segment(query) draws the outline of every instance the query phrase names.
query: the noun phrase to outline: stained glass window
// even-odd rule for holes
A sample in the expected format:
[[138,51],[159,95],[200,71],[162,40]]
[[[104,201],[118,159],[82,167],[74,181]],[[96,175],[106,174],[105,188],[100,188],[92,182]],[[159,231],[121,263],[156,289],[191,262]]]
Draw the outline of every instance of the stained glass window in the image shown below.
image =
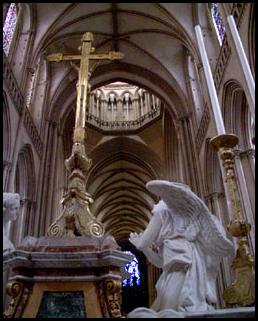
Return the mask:
[[219,11],[218,4],[219,3],[211,3],[211,13],[214,25],[215,25],[215,29],[219,40],[220,45],[222,45],[222,42],[224,38],[225,32],[225,28],[223,23],[222,18]]
[[11,3],[8,9],[8,10],[4,24],[3,29],[3,49],[6,55],[8,55],[10,47],[11,42],[13,37],[16,24],[17,20],[17,7],[15,3]]
[[[131,277],[123,280],[123,286],[129,286],[140,285],[140,272],[138,266],[138,261],[136,257],[131,261],[131,262],[125,265],[125,272],[131,274]],[[133,255],[130,251],[125,251],[123,252],[129,254]]]

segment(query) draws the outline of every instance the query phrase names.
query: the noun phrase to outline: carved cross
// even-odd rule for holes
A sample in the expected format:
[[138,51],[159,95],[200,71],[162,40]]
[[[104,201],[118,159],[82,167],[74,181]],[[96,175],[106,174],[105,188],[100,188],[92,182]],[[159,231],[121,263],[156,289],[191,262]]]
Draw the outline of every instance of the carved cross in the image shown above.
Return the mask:
[[107,53],[95,54],[93,53],[96,48],[92,47],[93,35],[90,31],[83,34],[82,40],[81,53],[80,55],[65,55],[61,53],[56,53],[48,55],[47,58],[49,61],[53,61],[58,62],[66,60],[80,60],[79,79],[78,85],[77,100],[76,109],[75,132],[77,128],[78,129],[84,128],[85,124],[86,116],[87,92],[88,86],[89,59],[93,59],[97,60],[102,59],[111,60],[120,59],[124,56],[121,52],[111,51]]

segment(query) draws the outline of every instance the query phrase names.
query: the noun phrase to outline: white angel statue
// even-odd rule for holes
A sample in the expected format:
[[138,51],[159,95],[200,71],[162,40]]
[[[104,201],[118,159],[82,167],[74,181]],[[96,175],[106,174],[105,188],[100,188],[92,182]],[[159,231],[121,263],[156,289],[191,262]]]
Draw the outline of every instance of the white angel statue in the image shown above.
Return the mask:
[[227,237],[224,229],[220,222],[209,210],[203,201],[193,193],[187,185],[180,183],[157,180],[146,183],[147,189],[161,198],[158,204],[154,205],[152,218],[144,232],[139,234],[131,232],[129,241],[143,252],[151,263],[162,269],[162,273],[156,285],[157,297],[150,309],[144,308],[137,308],[128,314],[128,318],[147,317],[184,317],[184,312],[192,312],[213,310],[212,304],[216,303],[216,289],[215,284],[221,258],[233,254],[234,250],[233,244]]

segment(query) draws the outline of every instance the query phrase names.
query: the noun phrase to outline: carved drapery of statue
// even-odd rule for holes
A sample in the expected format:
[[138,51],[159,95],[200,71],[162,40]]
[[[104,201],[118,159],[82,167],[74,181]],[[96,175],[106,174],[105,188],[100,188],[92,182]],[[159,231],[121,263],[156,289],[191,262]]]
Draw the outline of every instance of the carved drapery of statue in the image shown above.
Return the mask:
[[161,198],[159,202],[153,209],[153,216],[146,230],[142,234],[131,233],[129,240],[139,249],[144,252],[147,258],[157,267],[161,267],[163,271],[156,285],[157,297],[150,309],[138,308],[129,313],[128,317],[183,317],[186,312],[208,311],[213,309],[213,305],[216,301],[216,276],[218,272],[220,261],[223,256],[233,255],[233,244],[227,237],[223,227],[217,218],[211,214],[204,202],[193,193],[187,185],[178,182],[158,181],[151,181],[146,185],[149,190]]

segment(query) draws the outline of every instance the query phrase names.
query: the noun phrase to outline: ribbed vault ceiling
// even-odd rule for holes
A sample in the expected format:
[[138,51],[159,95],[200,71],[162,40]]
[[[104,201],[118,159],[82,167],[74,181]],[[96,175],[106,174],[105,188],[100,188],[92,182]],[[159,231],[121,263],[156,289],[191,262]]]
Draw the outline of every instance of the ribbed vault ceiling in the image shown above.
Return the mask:
[[[186,3],[161,4],[155,3],[58,3],[38,3],[33,5],[35,10],[34,14],[37,20],[37,31],[35,35],[33,60],[36,61],[41,53],[47,54],[55,52],[71,53],[78,53],[78,48],[81,42],[82,33],[90,30],[94,35],[94,45],[97,53],[113,50],[118,50],[124,53],[125,57],[120,62],[101,61],[97,67],[91,61],[91,66],[94,70],[91,81],[94,87],[107,82],[118,80],[130,81],[152,91],[162,99],[173,111],[178,117],[188,109],[186,85],[184,71],[186,51],[188,51],[199,61],[196,48],[195,37],[193,33],[194,20],[197,10],[196,4]],[[51,63],[51,72],[61,79],[52,83],[51,92],[56,95],[56,90],[60,91],[60,97],[64,93],[71,93],[70,82],[78,77],[73,68],[67,63]],[[59,86],[63,80],[62,87]]]

